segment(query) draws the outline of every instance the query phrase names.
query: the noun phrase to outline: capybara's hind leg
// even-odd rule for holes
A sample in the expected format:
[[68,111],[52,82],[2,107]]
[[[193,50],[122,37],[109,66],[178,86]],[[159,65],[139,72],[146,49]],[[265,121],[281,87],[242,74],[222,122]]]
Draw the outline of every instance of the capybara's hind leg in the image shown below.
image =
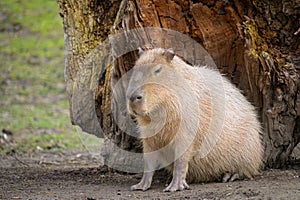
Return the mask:
[[239,177],[240,179],[239,174],[235,173],[237,174],[233,174],[230,179],[229,182],[232,182],[239,179]]
[[235,173],[236,174],[226,173],[225,173],[222,179],[223,184],[224,183],[228,182],[232,182],[238,179],[239,179],[239,174]]

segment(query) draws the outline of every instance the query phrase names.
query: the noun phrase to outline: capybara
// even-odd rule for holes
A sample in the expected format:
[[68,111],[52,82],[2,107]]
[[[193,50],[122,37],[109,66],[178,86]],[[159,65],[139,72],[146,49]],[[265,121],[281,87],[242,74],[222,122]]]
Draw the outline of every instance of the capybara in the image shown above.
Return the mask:
[[174,54],[172,49],[165,50],[160,48],[142,51],[139,58],[136,62],[132,72],[126,92],[127,106],[129,113],[136,117],[143,144],[144,162],[144,173],[141,182],[132,186],[130,190],[147,190],[151,185],[153,175],[155,170],[164,167],[172,173],[173,177],[171,182],[165,190],[171,192],[179,190],[189,189],[187,182],[206,182],[220,180],[226,182],[245,177],[250,178],[259,173],[262,161],[263,148],[261,138],[261,126],[254,107],[249,103],[239,90],[217,71],[204,66],[193,67]]

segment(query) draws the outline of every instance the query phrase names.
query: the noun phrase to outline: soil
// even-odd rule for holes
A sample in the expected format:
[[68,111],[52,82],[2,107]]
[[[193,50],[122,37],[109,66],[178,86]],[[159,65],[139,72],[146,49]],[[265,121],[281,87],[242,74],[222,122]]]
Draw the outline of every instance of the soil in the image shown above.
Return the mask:
[[300,163],[291,165],[289,169],[281,170],[266,170],[252,180],[241,180],[229,183],[218,183],[190,184],[191,189],[189,190],[172,193],[166,193],[162,191],[165,186],[167,177],[164,172],[157,172],[154,178],[151,189],[145,192],[139,191],[130,191],[130,186],[137,183],[141,179],[141,174],[125,174],[109,171],[106,167],[102,165],[100,160],[87,152],[68,151],[61,153],[39,153],[22,155],[10,154],[12,155],[1,156],[0,167],[0,199],[82,199],[86,200],[111,199],[300,199]]

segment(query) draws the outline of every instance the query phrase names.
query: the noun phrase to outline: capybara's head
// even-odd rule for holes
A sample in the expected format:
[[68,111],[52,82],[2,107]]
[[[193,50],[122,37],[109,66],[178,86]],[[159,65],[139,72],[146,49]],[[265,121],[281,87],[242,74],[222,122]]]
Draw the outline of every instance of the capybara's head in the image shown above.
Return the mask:
[[140,53],[140,58],[137,60],[132,72],[128,87],[126,93],[127,103],[128,109],[130,113],[136,116],[147,116],[157,109],[161,109],[172,96],[172,91],[170,90],[170,86],[174,81],[172,80],[174,71],[171,63],[174,56],[173,49],[165,50],[158,48],[159,49],[148,50]]

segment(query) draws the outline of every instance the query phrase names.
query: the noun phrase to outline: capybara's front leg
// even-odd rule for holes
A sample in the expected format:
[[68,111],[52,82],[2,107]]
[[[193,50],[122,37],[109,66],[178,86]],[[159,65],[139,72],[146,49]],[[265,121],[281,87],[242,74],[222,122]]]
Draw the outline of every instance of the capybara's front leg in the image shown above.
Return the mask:
[[133,191],[134,190],[141,190],[145,191],[150,188],[152,182],[152,178],[154,174],[154,171],[150,172],[144,172],[143,176],[141,180],[138,184],[131,186],[131,190]]
[[180,158],[174,162],[173,175],[172,181],[171,182],[168,187],[164,189],[164,192],[172,192],[180,190],[189,189],[189,187],[185,180],[187,171],[188,169],[188,162],[184,157]]
[[[131,190],[141,190],[145,191],[150,188],[152,181],[153,176],[157,165],[155,162],[157,160],[155,156],[146,157],[144,153],[144,172],[143,176],[141,180],[138,184],[131,186]],[[143,147],[143,151],[146,152],[150,152],[152,151],[150,147],[149,147],[147,143],[144,143]]]

